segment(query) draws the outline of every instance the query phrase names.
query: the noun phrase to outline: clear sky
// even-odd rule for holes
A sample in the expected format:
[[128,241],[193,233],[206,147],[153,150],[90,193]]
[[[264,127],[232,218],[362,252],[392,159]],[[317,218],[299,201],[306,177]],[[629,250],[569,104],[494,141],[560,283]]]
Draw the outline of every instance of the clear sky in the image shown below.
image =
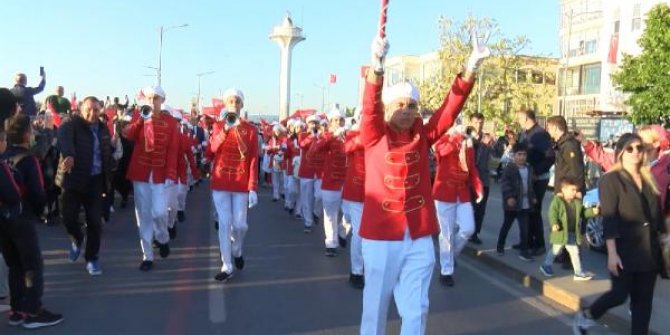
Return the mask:
[[[28,1],[3,1],[1,6],[4,14],[0,24],[0,86],[11,87],[15,72],[26,72],[29,86],[37,85],[39,67],[44,66],[47,73],[47,93],[51,93],[57,85],[65,86],[67,98],[74,91],[79,96],[134,96],[139,89],[155,82],[154,71],[144,66],[158,66],[159,26],[190,25],[185,28],[171,30],[164,34],[163,57],[163,86],[167,93],[167,103],[182,108],[188,107],[191,97],[196,95],[198,83],[196,73],[211,71],[217,72],[202,78],[202,94],[209,106],[209,98],[230,87],[242,88],[246,96],[245,108],[251,114],[278,113],[279,47],[267,37],[273,26],[280,24],[287,10],[291,12],[295,24],[302,27],[307,39],[294,47],[292,77],[292,111],[302,102],[305,107],[321,107],[321,90],[317,85],[328,86],[328,74],[337,74],[337,83],[330,87],[330,100],[349,107],[357,104],[359,67],[369,61],[369,45],[377,27],[380,0],[165,0],[161,1],[129,0],[102,1],[96,0]],[[439,48],[437,20],[440,15],[461,21],[469,13],[496,19],[507,36],[527,35],[533,43],[524,53],[557,56],[559,47],[558,36],[558,0],[391,0],[387,30],[391,55],[420,54]]]

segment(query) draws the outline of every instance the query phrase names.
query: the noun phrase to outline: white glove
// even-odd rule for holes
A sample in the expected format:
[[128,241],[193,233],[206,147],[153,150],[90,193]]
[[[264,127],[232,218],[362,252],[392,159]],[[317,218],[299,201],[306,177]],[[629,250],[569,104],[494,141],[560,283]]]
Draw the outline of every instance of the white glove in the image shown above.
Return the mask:
[[387,54],[390,46],[386,38],[384,38],[377,36],[372,40],[371,51],[371,62],[373,70],[377,73],[384,73],[384,61]]
[[472,72],[476,72],[478,68],[484,60],[490,56],[491,52],[487,44],[490,34],[489,30],[485,32],[484,39],[480,41],[476,30],[472,30],[470,37],[473,49],[466,66],[466,70]]
[[257,205],[258,201],[257,194],[255,191],[249,191],[249,197],[248,208],[252,208]]

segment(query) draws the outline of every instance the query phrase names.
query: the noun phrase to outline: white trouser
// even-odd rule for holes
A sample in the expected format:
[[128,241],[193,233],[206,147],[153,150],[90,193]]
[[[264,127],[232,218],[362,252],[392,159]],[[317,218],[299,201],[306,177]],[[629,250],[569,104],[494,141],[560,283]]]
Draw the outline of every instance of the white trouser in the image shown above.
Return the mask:
[[282,186],[282,180],[281,182],[282,173],[281,171],[277,171],[273,170],[272,173],[272,181],[273,195],[273,199],[276,200],[280,198],[280,190]]
[[321,186],[322,188],[322,179],[319,178],[314,180],[314,199],[313,214],[320,218],[322,216],[323,210],[322,191]]
[[289,198],[289,185],[288,187],[289,181],[289,176],[286,171],[287,170],[283,170],[282,173],[282,194],[284,194],[284,206],[288,208]]
[[249,196],[248,192],[239,192],[213,191],[213,198],[218,216],[219,224],[219,231],[218,231],[223,272],[229,273],[233,273],[232,257],[242,257],[242,252],[243,242],[248,229],[247,220],[247,215]]
[[297,208],[296,203],[297,198],[299,191],[299,180],[294,177],[290,175],[285,175],[286,185],[286,195],[285,206],[290,209]]
[[177,187],[177,210],[179,211],[183,211],[185,210],[187,194],[189,189],[189,186],[185,184],[178,184]]
[[314,188],[315,180],[308,178],[300,178],[300,200],[302,207],[301,213],[302,213],[304,220],[304,225],[307,227],[311,227],[313,224],[313,218],[312,214],[314,209],[314,204],[315,200],[314,193]]
[[142,182],[133,182],[135,209],[140,238],[141,245],[143,253],[143,260],[153,261],[154,257],[152,244],[154,239],[159,243],[163,244],[169,242],[169,236],[167,231],[168,223],[168,206],[165,191],[165,184],[158,184]]
[[340,219],[339,213],[342,200],[341,195],[341,191],[322,190],[321,192],[323,201],[323,208],[325,243],[326,248],[337,248],[338,244],[338,234],[346,238],[346,231],[340,233],[338,230],[340,226]]
[[363,295],[363,308],[360,335],[383,335],[386,331],[389,304],[392,294],[402,321],[400,335],[420,335],[425,333],[429,304],[428,292],[432,275],[435,259],[432,239],[429,235],[412,241],[407,230],[403,241],[386,241],[362,239],[362,249],[365,271],[365,285]]
[[178,184],[171,184],[165,186],[165,195],[167,199],[168,211],[168,219],[167,223],[169,228],[173,228],[177,217],[178,197]]
[[474,232],[474,214],[472,206],[470,202],[458,203],[451,203],[435,201],[437,216],[441,230],[439,237],[440,257],[441,275],[452,275],[454,272],[454,260],[460,253],[467,243],[468,240]]
[[351,223],[352,229],[352,234],[350,246],[351,266],[351,274],[362,275],[364,270],[362,253],[361,248],[361,237],[359,236],[360,224],[362,219],[363,207],[363,203],[345,200],[342,200],[342,208],[344,221]]

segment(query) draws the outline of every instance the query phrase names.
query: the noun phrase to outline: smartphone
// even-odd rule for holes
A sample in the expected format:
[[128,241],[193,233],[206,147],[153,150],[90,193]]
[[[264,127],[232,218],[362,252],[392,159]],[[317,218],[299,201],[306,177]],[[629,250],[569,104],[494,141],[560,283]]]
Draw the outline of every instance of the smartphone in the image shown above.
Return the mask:
[[44,74],[44,68],[42,65],[40,68],[40,76],[44,76],[45,72]]

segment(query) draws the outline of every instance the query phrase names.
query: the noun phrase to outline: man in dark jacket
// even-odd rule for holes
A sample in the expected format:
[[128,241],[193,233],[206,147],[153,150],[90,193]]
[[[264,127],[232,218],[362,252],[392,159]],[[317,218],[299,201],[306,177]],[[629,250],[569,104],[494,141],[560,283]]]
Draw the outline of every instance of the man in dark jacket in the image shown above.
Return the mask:
[[[469,119],[472,131],[469,135],[473,140],[473,144],[475,151],[475,162],[484,191],[482,200],[478,202],[473,198],[472,205],[474,210],[475,230],[474,234],[470,237],[469,241],[475,244],[483,244],[479,237],[481,230],[488,200],[490,187],[490,177],[489,166],[491,157],[494,150],[494,139],[488,134],[483,133],[484,117],[481,113],[473,113]],[[476,193],[472,192],[473,196]]]
[[18,73],[15,78],[15,86],[11,90],[18,100],[21,108],[22,112],[32,118],[34,118],[38,112],[34,98],[34,96],[42,92],[45,87],[45,75],[42,71],[41,76],[41,80],[38,87],[27,87],[27,79],[26,75],[22,73]]
[[525,109],[517,112],[517,120],[522,129],[519,135],[518,143],[525,143],[528,148],[528,155],[527,160],[529,164],[533,169],[536,178],[533,184],[534,193],[537,200],[530,213],[529,224],[529,238],[528,245],[531,250],[533,255],[538,255],[542,254],[546,251],[545,244],[542,216],[542,205],[550,177],[550,169],[555,160],[555,155],[549,134],[541,127],[537,124],[535,112],[533,110]]
[[556,144],[554,147],[555,155],[554,186],[560,185],[562,179],[568,177],[573,179],[578,182],[579,191],[583,194],[585,186],[585,169],[583,152],[580,144],[574,136],[567,131],[567,122],[563,116],[552,116],[547,119],[546,126],[547,131]]
[[62,220],[72,241],[69,254],[70,261],[76,261],[81,253],[81,247],[84,237],[81,225],[78,219],[79,210],[83,206],[86,216],[86,238],[87,242],[85,252],[86,268],[90,275],[102,275],[102,270],[98,262],[98,255],[100,247],[102,206],[104,196],[108,193],[111,175],[111,140],[107,126],[99,123],[101,105],[96,97],[88,97],[83,100],[79,115],[72,115],[64,121],[58,131],[58,146],[62,159],[59,165],[56,182],[62,190],[60,199]]

